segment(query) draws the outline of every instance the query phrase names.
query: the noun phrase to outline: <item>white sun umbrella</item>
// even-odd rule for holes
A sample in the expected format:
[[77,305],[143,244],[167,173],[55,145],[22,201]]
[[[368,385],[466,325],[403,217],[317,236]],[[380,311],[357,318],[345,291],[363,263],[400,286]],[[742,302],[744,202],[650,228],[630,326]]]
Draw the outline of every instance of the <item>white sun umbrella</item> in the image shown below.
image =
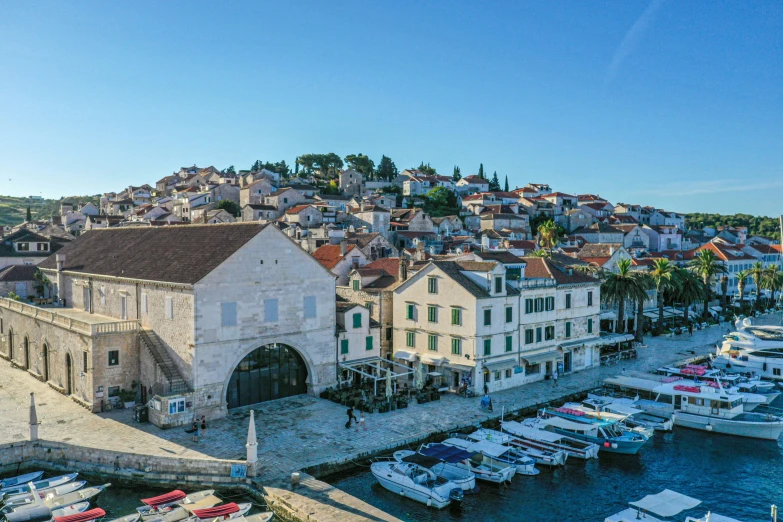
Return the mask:
[[392,385],[392,378],[391,369],[386,368],[386,388],[385,393],[387,398],[391,398],[393,394]]
[[426,381],[427,368],[423,363],[419,362],[416,375],[417,375],[417,387],[420,391],[423,388]]

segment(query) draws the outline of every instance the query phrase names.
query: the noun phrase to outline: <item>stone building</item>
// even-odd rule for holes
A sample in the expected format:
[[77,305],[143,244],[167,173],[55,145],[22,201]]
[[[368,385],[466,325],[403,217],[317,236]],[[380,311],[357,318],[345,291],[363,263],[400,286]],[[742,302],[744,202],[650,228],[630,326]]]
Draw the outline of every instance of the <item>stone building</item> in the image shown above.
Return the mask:
[[189,423],[195,414],[216,418],[226,414],[227,409],[303,393],[316,394],[335,382],[334,327],[335,321],[334,276],[275,227],[254,223],[165,227],[137,227],[97,230],[85,233],[39,266],[54,284],[61,306],[42,308],[0,299],[1,353],[95,412],[116,388],[130,390],[135,380],[141,400],[151,406],[150,421],[165,427]]

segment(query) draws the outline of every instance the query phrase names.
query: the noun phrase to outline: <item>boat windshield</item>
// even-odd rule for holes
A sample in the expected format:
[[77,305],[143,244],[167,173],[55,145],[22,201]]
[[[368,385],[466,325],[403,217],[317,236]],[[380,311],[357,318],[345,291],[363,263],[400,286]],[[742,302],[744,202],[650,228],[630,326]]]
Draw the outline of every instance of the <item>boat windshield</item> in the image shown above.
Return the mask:
[[783,331],[776,331],[759,328],[748,328],[745,330],[758,338],[764,340],[778,340],[783,341]]

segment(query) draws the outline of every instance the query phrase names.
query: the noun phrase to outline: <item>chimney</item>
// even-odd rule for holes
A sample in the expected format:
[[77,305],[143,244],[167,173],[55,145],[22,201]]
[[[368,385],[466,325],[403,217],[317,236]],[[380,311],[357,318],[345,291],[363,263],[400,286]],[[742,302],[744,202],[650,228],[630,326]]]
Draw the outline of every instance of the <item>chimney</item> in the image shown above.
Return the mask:
[[360,211],[363,212],[365,211],[365,202],[363,198],[360,203]]
[[400,283],[406,281],[408,276],[408,267],[404,257],[400,258],[398,273],[398,279]]
[[56,266],[57,274],[56,278],[57,290],[57,298],[64,307],[65,305],[65,301],[63,296],[64,292],[64,274],[63,276],[64,265],[66,258],[65,254],[57,253],[55,256],[56,262]]
[[341,256],[345,256],[347,252],[347,242],[345,238],[342,238],[340,242],[340,252]]
[[425,255],[425,250],[424,245],[422,241],[421,241],[417,244],[416,249],[416,251],[414,256],[414,260],[417,261],[424,261],[426,256]]
[[611,257],[614,253],[614,246],[612,245],[610,245],[610,248],[609,251]]

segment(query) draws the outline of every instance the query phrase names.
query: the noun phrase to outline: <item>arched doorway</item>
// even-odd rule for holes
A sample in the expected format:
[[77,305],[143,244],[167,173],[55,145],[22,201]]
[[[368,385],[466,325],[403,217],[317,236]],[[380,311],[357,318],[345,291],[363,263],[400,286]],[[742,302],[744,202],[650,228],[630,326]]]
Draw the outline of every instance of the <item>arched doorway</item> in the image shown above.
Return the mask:
[[72,394],[72,360],[70,354],[66,354],[65,360],[66,364],[65,392],[67,396]]
[[43,369],[43,375],[44,381],[49,381],[49,362],[48,357],[49,353],[48,346],[45,342],[42,349]]
[[236,367],[229,381],[226,400],[229,408],[234,408],[262,402],[306,393],[307,366],[302,358],[294,348],[281,344],[270,344],[256,349],[249,353]]
[[27,336],[25,336],[24,339],[23,343],[24,357],[24,366],[25,370],[28,370],[30,365],[29,358],[29,340]]
[[14,358],[14,338],[13,329],[9,328],[8,338],[9,354],[8,352],[9,358],[12,362]]

